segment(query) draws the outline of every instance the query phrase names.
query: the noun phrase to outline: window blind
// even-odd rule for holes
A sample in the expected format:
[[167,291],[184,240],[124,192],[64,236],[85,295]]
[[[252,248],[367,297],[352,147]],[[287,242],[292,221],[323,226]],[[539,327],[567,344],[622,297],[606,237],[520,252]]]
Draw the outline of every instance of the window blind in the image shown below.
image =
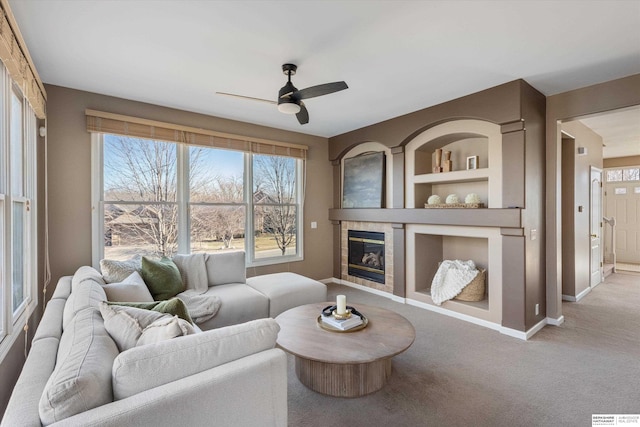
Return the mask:
[[46,95],[44,88],[30,59],[23,40],[20,35],[10,10],[4,0],[0,5],[0,59],[5,66],[13,81],[19,86],[35,113],[37,118],[42,119],[46,118]]
[[111,113],[92,110],[86,110],[87,132],[113,134],[182,143],[217,148],[271,155],[276,155],[305,159],[308,147],[303,145],[232,134],[139,118]]

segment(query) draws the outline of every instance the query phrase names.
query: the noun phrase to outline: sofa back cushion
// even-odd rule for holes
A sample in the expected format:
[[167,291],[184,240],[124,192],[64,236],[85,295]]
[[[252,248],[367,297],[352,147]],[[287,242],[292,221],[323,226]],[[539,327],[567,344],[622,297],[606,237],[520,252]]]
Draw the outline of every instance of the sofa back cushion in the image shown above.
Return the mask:
[[63,316],[63,330],[65,329],[77,313],[89,307],[92,307],[98,309],[100,302],[104,301],[107,299],[101,283],[91,280],[84,280],[73,285],[72,286],[72,292],[66,301]]
[[102,317],[97,309],[91,307],[78,312],[66,327],[60,340],[55,368],[47,382],[39,403],[39,412],[42,424],[47,425],[99,406],[109,403],[113,400],[111,372],[114,360],[118,354],[118,348],[105,329]]
[[234,360],[275,347],[279,326],[274,319],[260,319],[254,321],[213,330],[131,349],[120,354],[113,363],[113,388],[115,400],[120,400],[149,389],[192,375],[196,374]]
[[212,286],[236,283],[246,283],[245,251],[237,251],[235,252],[228,252],[207,254],[205,264],[207,271],[208,285]]
[[105,284],[102,274],[92,267],[88,266],[80,266],[74,274],[72,278],[72,291],[76,289],[74,288],[84,281],[95,281],[101,285]]

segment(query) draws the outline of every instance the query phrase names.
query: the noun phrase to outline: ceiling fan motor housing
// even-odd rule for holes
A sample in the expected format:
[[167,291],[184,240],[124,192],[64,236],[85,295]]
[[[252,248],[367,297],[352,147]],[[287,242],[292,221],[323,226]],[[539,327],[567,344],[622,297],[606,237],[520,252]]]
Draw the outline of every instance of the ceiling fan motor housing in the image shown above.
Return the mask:
[[297,114],[300,110],[299,102],[292,97],[287,95],[297,91],[297,88],[289,81],[279,90],[278,97],[278,111],[288,114]]

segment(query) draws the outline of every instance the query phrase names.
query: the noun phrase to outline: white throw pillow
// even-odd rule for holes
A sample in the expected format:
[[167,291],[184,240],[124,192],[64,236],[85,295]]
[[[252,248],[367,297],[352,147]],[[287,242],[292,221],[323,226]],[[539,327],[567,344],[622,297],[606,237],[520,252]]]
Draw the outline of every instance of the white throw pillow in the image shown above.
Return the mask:
[[137,255],[129,260],[124,260],[124,261],[104,259],[100,261],[100,268],[104,279],[106,283],[122,282],[136,270],[139,274],[141,271],[141,255]]
[[119,283],[110,283],[103,286],[108,301],[131,302],[154,302],[153,298],[140,274],[136,270],[123,281]]
[[135,347],[195,333],[192,325],[188,322],[175,316],[168,314],[132,307],[112,305],[103,302],[100,306],[100,311],[104,319],[104,325],[107,331],[116,343],[121,352]]

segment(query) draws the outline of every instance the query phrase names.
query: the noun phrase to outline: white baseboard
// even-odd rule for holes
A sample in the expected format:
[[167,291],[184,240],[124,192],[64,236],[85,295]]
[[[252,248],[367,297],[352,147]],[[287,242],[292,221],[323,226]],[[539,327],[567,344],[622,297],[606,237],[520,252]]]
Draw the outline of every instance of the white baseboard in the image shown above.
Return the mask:
[[363,291],[367,292],[372,293],[379,296],[385,297],[399,303],[405,303],[405,298],[394,295],[387,292],[352,283],[341,279],[333,278],[321,280],[322,283],[331,283],[331,282],[354,288]]
[[[543,319],[533,327],[526,332],[520,331],[505,327],[499,324],[449,310],[433,305],[412,299],[399,297],[386,292],[353,283],[340,279],[334,278],[319,280],[323,283],[336,283],[363,291],[368,292],[384,297],[388,298],[396,302],[402,303],[414,306],[461,320],[497,331],[505,335],[524,340],[527,340],[540,330],[547,324],[559,324],[563,322],[565,318],[555,319]],[[550,323],[552,322],[560,322],[558,323]]]
[[563,294],[562,296],[562,300],[572,302],[577,302],[579,301],[587,295],[591,290],[592,289],[588,287],[577,295],[575,296],[567,295]]
[[425,309],[440,314],[455,318],[495,330],[500,331],[501,325],[471,316],[449,310],[445,309],[441,307],[429,304],[419,301],[411,299],[406,299],[406,303],[410,305]]
[[562,314],[559,318],[555,319],[547,317],[546,320],[547,324],[557,326],[562,325],[560,324],[564,323],[564,317]]

